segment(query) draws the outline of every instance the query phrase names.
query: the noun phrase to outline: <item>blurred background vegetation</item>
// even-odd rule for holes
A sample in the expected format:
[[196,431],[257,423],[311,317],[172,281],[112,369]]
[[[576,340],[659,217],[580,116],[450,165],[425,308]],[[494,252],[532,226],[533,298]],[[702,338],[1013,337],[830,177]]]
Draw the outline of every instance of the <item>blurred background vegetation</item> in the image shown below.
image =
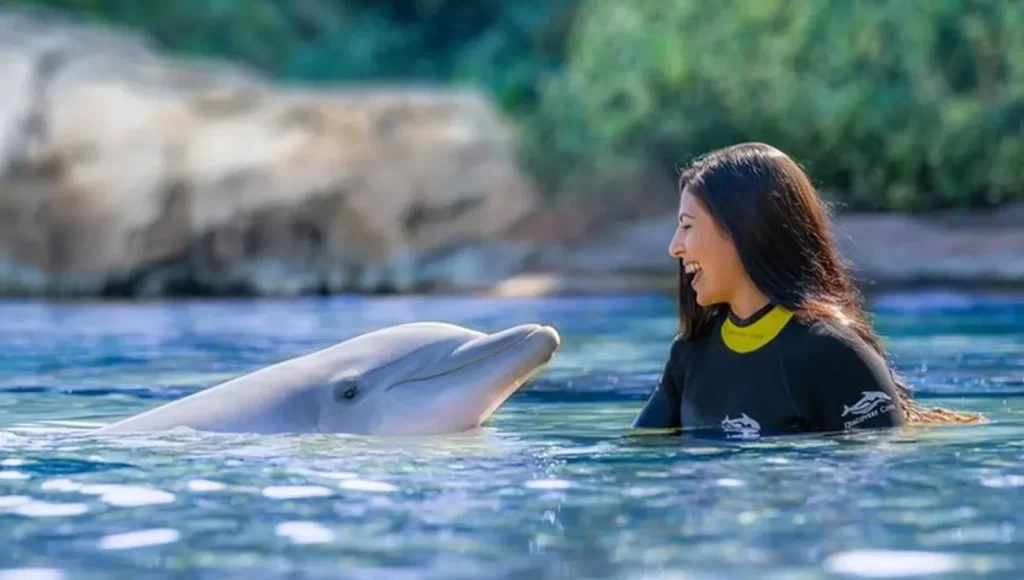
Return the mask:
[[20,4],[40,5],[145,31],[171,52],[238,60],[283,80],[311,82],[434,82],[485,88],[519,132],[523,161],[554,201],[636,203],[653,195],[642,186],[651,174],[672,180],[677,165],[708,149],[744,140],[768,141],[798,158],[833,199],[847,209],[917,211],[978,208],[1024,197],[1024,0],[681,0],[169,0],[20,0]]

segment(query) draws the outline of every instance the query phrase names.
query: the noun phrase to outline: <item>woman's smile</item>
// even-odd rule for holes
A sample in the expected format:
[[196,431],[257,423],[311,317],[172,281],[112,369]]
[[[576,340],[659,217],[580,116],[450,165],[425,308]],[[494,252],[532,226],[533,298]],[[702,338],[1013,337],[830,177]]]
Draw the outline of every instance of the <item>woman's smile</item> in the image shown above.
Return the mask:
[[690,285],[695,288],[698,281],[702,275],[703,271],[699,263],[695,262],[686,262],[685,265],[685,272],[691,276]]

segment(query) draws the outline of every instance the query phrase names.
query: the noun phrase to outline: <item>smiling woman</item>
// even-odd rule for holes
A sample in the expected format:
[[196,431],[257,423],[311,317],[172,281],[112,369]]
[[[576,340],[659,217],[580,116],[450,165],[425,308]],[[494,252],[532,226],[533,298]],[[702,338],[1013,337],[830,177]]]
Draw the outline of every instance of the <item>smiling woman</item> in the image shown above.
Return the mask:
[[868,321],[831,236],[827,209],[799,164],[778,149],[762,143],[747,143],[717,150],[696,159],[681,175],[679,222],[668,251],[680,261],[679,331],[660,381],[633,425],[637,427],[718,429],[730,435],[754,436],[795,432],[828,431],[934,422],[970,423],[983,421],[983,417],[918,406],[888,363],[884,347]]

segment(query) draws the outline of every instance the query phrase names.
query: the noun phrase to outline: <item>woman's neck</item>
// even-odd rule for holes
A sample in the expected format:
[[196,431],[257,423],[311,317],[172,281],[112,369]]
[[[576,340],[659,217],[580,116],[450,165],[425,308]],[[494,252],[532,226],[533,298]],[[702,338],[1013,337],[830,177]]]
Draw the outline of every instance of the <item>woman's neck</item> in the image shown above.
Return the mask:
[[769,298],[752,285],[739,289],[729,302],[729,308],[733,315],[740,319],[746,319],[750,317],[767,306],[770,302]]

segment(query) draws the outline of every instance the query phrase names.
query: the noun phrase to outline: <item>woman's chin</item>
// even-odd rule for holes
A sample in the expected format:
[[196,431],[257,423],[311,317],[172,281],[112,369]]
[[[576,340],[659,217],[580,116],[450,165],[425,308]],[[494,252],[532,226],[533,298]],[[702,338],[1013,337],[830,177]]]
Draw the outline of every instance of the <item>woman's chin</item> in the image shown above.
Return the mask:
[[695,301],[699,306],[703,307],[707,307],[708,303],[704,300],[703,296],[698,289],[695,293]]
[[722,303],[722,300],[717,299],[706,291],[702,292],[700,287],[698,286],[694,288],[695,302],[702,307],[710,307]]
[[688,282],[693,293],[696,304],[702,307],[709,307],[719,302],[714,299],[713,293],[708,292],[707,282],[704,278],[703,272],[695,278],[691,278]]

